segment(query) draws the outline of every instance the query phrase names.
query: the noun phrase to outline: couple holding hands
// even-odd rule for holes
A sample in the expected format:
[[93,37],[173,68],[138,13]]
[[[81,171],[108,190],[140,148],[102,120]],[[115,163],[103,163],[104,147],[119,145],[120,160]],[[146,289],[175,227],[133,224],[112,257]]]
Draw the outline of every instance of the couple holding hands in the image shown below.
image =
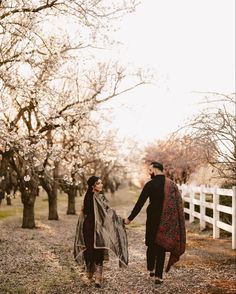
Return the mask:
[[185,223],[182,199],[180,193],[176,184],[165,176],[162,163],[156,162],[152,162],[149,167],[149,172],[151,180],[146,183],[131,213],[126,219],[122,219],[109,205],[104,195],[101,194],[103,186],[100,178],[96,176],[92,176],[87,180],[88,187],[84,199],[83,209],[78,220],[74,245],[74,257],[77,263],[86,266],[87,277],[90,284],[95,276],[95,287],[101,287],[103,279],[103,261],[107,260],[109,251],[113,252],[119,260],[119,266],[128,266],[128,243],[126,231],[124,225],[128,225],[138,214],[144,205],[147,199],[149,199],[149,204],[147,208],[147,213],[145,243],[147,247],[147,269],[155,284],[163,284],[163,271],[165,260],[166,252],[170,252],[169,259],[166,268],[167,273],[171,266],[179,260],[180,256],[184,253],[186,241]]

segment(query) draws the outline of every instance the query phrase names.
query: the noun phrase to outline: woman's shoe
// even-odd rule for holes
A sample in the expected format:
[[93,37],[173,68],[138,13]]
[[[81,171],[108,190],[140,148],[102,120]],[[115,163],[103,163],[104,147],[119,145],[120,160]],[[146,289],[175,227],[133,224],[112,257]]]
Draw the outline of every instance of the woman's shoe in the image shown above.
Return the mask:
[[162,284],[163,283],[163,279],[159,278],[160,277],[155,277],[155,284]]
[[95,279],[95,287],[100,288],[101,288],[102,280],[102,276],[103,266],[96,266]]
[[154,271],[150,271],[149,275],[151,276],[149,277],[154,277],[155,274]]
[[91,280],[93,276],[93,272],[87,272],[87,277],[90,281]]
[[93,264],[91,265],[87,268],[87,277],[90,281],[92,279],[95,271],[95,265]]

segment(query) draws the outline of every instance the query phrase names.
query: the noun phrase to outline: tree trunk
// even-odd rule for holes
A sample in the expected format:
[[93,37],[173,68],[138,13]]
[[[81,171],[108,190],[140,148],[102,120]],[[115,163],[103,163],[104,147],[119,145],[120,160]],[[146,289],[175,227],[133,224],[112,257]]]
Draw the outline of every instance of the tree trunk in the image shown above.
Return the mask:
[[51,220],[57,220],[59,219],[57,209],[57,190],[55,189],[51,189],[53,190],[46,192],[48,193],[49,209],[49,214],[48,219]]
[[55,167],[53,171],[53,180],[50,186],[51,186],[51,190],[49,194],[48,193],[49,199],[49,215],[48,219],[51,220],[57,220],[59,219],[57,209],[57,185],[59,168],[59,164],[58,162],[54,162]]
[[38,181],[37,180],[33,180],[30,182],[29,182],[27,187],[25,186],[24,179],[21,184],[21,190],[20,188],[21,196],[21,200],[23,204],[23,217],[22,228],[29,228],[31,229],[36,227],[35,225],[34,208],[36,197],[37,193],[36,193],[38,185]]
[[57,179],[58,167],[59,166],[55,164],[55,168],[53,174],[53,180],[49,177],[44,174],[41,176],[40,181],[43,188],[46,192],[48,196],[48,201],[49,209],[48,220],[57,220],[59,219],[57,209],[57,185],[55,179]]
[[6,197],[7,205],[10,206],[12,205],[10,196],[7,195]]
[[53,184],[51,179],[49,178],[45,178],[45,176],[43,177],[41,177],[41,184],[43,188],[46,192],[48,196],[48,200],[49,210],[48,219],[51,220],[57,220],[59,219],[57,211],[57,189],[53,187]]
[[76,213],[75,205],[76,189],[72,187],[68,192],[68,202],[67,215],[75,215]]
[[34,211],[35,197],[33,202],[27,203],[23,203],[24,207],[23,208],[23,219],[22,228],[31,228],[29,229],[35,228],[35,220],[34,215]]

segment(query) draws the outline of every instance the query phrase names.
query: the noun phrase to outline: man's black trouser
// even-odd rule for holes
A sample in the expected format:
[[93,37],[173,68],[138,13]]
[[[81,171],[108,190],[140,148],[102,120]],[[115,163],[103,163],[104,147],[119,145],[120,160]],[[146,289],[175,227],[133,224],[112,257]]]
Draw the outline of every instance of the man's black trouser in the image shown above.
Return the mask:
[[147,246],[147,269],[150,271],[155,271],[155,276],[161,278],[162,280],[164,264],[165,260],[165,249],[162,247],[158,245],[154,244]]

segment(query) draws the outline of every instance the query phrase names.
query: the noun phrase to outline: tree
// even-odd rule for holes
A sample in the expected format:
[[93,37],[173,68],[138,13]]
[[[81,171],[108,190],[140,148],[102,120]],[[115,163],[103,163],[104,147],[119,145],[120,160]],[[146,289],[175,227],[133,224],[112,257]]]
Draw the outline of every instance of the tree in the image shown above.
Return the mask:
[[[0,142],[5,147],[2,155],[16,172],[24,208],[23,221],[23,227],[34,228],[34,204],[40,182],[48,193],[49,201],[49,219],[58,219],[57,210],[56,194],[58,186],[57,179],[62,160],[75,158],[71,144],[76,137],[76,146],[80,146],[82,151],[87,142],[92,112],[102,103],[145,83],[140,72],[135,74],[137,79],[127,84],[126,68],[120,66],[116,63],[100,62],[95,58],[95,62],[88,61],[88,55],[80,53],[82,49],[97,47],[108,43],[107,31],[111,26],[111,21],[125,13],[132,11],[136,5],[136,1],[115,1],[108,6],[106,1],[67,1],[61,2],[56,0],[46,1],[20,1],[15,2],[5,1],[1,3],[0,22],[0,93],[2,100],[0,119]],[[68,33],[68,29],[61,30],[65,23],[63,19],[68,21],[81,30],[75,42]],[[62,23],[58,30],[54,28],[50,34],[45,30],[45,26],[55,25],[59,17]],[[82,171],[80,166],[76,165],[72,159],[70,174],[73,175],[75,169]],[[66,146],[57,141],[66,136]],[[82,152],[82,156],[86,157],[86,152]],[[75,35],[79,31],[74,30]]]
[[168,139],[164,140],[158,140],[154,143],[148,146],[147,146],[144,158],[145,162],[159,161],[163,163],[165,169],[166,175],[172,179],[180,184],[187,182],[190,176],[196,169],[198,167],[206,162],[204,156],[205,151],[205,147],[198,142],[200,141],[192,139],[190,136],[182,136],[173,133]]
[[[21,194],[21,199],[24,206],[23,211],[23,215],[22,228],[35,228],[34,211],[34,207],[35,199],[38,194],[38,190],[39,180],[38,173],[33,169],[34,165],[32,164],[34,155],[31,148],[27,148],[27,141],[25,140],[19,141],[21,140],[15,141],[14,136],[8,136],[4,148],[1,148],[1,172],[6,179],[9,167],[16,172],[17,176],[17,185]],[[21,156],[23,148],[25,150],[24,157]],[[29,157],[25,160],[26,155]],[[4,167],[8,167],[5,171]],[[21,145],[23,142],[23,146]]]
[[225,179],[228,183],[235,184],[236,182],[236,103],[235,94],[229,94],[229,95],[217,93],[207,93],[206,104],[206,108],[190,121],[186,126],[190,136],[195,140],[199,142],[199,145],[208,146],[207,150],[211,150],[212,157],[208,151],[204,153],[207,162],[218,171],[219,177]]

